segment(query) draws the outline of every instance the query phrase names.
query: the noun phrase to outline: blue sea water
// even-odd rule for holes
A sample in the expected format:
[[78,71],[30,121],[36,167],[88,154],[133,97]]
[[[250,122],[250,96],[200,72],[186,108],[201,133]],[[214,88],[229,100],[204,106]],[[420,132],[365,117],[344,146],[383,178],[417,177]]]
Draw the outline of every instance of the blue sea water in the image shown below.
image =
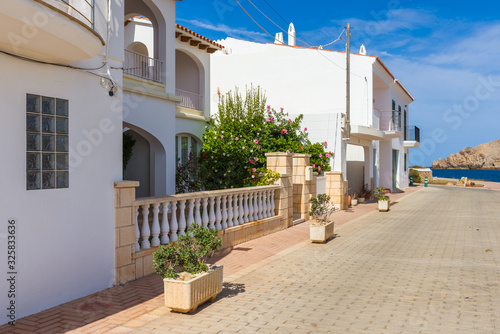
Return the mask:
[[432,169],[433,176],[438,177],[459,179],[463,177],[466,177],[470,179],[490,181],[496,182],[500,182],[500,170],[486,170],[464,169]]

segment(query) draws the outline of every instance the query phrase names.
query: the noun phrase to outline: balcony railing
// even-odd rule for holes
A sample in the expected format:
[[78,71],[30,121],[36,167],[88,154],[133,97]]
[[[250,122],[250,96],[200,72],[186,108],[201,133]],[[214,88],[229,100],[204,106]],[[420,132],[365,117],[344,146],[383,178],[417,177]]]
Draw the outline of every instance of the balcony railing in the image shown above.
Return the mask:
[[379,110],[380,114],[380,118],[379,122],[380,126],[380,130],[385,131],[402,131],[401,116],[401,112],[399,111],[394,110],[384,111]]
[[182,97],[182,102],[178,103],[178,106],[198,110],[203,110],[203,96],[198,94],[178,89],[176,89],[176,95]]
[[417,126],[413,126],[413,125],[408,127],[408,138],[407,138],[404,140],[420,142],[420,130]]
[[93,29],[94,29],[95,5],[95,0],[42,0],[46,3],[77,19],[82,22],[86,25]]
[[123,71],[124,73],[144,79],[153,81],[155,82],[164,83],[163,76],[163,62],[157,59],[152,58],[141,54],[136,52],[125,49],[124,69]]

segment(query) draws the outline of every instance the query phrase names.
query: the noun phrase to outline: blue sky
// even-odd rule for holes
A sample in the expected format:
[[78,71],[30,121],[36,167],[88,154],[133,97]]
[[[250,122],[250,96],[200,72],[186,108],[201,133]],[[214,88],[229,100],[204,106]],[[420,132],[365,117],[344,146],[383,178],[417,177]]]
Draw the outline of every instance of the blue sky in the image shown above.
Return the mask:
[[[287,30],[285,21],[294,23],[299,38],[313,45],[324,45],[337,38],[348,21],[352,26],[352,48],[356,53],[362,43],[366,46],[368,54],[379,57],[416,99],[410,106],[410,123],[421,128],[421,148],[410,150],[410,164],[431,165],[433,161],[459,151],[464,148],[500,139],[500,20],[499,16],[500,4],[495,1],[425,1],[421,0],[357,1],[319,1],[311,2],[291,0],[249,0],[276,23]],[[211,39],[223,39],[227,36],[259,42],[272,42],[271,38],[249,18],[234,0],[218,0],[200,1],[187,0],[177,3],[177,22]],[[248,0],[239,0],[242,6],[273,36],[279,29],[254,8]],[[344,50],[345,46],[342,40],[327,48],[337,50]],[[298,45],[307,45],[299,41]]]

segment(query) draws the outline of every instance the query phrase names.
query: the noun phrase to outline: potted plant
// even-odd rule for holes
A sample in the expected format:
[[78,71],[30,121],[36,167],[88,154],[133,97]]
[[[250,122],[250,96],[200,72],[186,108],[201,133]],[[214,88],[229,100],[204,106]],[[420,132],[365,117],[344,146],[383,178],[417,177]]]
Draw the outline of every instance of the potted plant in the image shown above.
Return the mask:
[[315,217],[316,221],[310,225],[310,238],[312,242],[318,243],[322,243],[333,237],[334,233],[334,222],[330,218],[331,214],[336,211],[335,206],[330,202],[330,197],[325,194],[320,194],[316,197],[312,197],[309,201],[311,203],[311,207],[309,215]]
[[352,196],[351,202],[352,206],[357,206],[358,204],[358,195],[355,191]]
[[375,197],[377,198],[378,202],[378,207],[379,211],[384,212],[385,212],[389,211],[390,205],[390,199],[389,197],[385,195],[385,188],[383,187],[377,187],[375,190]]
[[359,198],[358,199],[359,203],[363,203],[366,201],[364,200],[369,200],[371,196],[371,190],[368,186],[368,184],[364,184],[361,189]]
[[223,276],[223,267],[206,264],[206,260],[210,258],[221,245],[221,240],[216,229],[207,229],[200,225],[192,224],[188,229],[188,234],[180,235],[177,242],[159,246],[158,250],[153,253],[154,258],[153,267],[157,273],[163,277],[164,286],[165,305],[174,311],[185,313],[195,311],[198,306],[210,299],[214,301],[218,293],[222,292]]

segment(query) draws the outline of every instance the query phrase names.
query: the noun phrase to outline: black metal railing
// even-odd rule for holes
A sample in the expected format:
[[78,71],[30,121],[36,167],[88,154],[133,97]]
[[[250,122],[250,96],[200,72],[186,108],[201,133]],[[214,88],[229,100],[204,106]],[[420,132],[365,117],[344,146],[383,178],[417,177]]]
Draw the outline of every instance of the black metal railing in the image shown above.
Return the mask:
[[408,138],[404,140],[420,142],[420,129],[416,126],[413,125],[408,127]]

